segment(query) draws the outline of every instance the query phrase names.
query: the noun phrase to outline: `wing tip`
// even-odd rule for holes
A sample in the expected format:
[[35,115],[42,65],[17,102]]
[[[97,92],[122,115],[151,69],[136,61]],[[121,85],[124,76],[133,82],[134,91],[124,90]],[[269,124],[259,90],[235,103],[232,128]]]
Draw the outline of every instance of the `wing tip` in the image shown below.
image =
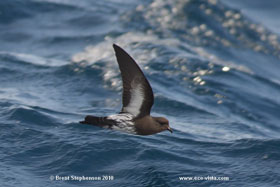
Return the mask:
[[118,44],[113,43],[113,45],[112,45],[115,51],[116,50],[121,48],[117,45]]
[[114,49],[116,56],[122,55],[129,56],[127,57],[132,58],[124,49],[117,45],[118,44],[113,43],[113,45],[112,45]]

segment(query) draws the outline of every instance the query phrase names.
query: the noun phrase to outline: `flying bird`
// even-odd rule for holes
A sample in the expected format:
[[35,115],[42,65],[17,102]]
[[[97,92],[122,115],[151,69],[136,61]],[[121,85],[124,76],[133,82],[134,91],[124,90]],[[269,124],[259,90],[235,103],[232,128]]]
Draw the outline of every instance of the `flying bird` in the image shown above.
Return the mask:
[[122,131],[127,133],[139,135],[149,135],[161,132],[167,130],[173,132],[169,125],[169,121],[163,117],[156,117],[150,116],[151,109],[154,102],[154,97],[152,89],[148,81],[138,65],[130,55],[120,47],[113,43],[113,46],[121,74],[123,86],[122,99],[122,108],[120,113],[111,115],[104,117],[100,117],[89,115],[85,117],[84,121],[80,121],[80,123],[85,124],[92,125],[105,128]]

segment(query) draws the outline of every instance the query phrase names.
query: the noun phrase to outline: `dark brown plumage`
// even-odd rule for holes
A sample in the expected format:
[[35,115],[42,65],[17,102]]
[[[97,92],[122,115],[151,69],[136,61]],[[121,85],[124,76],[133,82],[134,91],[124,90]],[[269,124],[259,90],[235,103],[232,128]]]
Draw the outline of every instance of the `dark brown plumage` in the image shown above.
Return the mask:
[[148,81],[144,75],[140,68],[130,55],[117,45],[113,44],[113,46],[119,66],[123,83],[123,89],[122,100],[123,106],[119,114],[111,115],[106,117],[86,116],[85,120],[79,123],[93,125],[105,128],[113,129],[122,131],[134,134],[143,135],[148,135],[157,133],[166,130],[172,132],[167,119],[163,117],[154,117],[150,116],[151,108],[154,102],[154,98],[152,89]]

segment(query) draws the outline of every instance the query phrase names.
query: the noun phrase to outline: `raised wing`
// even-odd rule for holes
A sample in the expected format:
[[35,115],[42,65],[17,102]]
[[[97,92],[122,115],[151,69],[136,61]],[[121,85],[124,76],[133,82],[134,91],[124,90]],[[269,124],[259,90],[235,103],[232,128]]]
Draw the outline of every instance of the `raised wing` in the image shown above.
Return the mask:
[[113,48],[114,48],[117,60],[121,73],[123,84],[123,93],[122,98],[123,106],[121,112],[126,112],[131,114],[135,116],[136,118],[145,116],[150,114],[150,111],[154,101],[153,92],[151,87],[148,81],[139,67],[130,55],[117,45],[113,44]]

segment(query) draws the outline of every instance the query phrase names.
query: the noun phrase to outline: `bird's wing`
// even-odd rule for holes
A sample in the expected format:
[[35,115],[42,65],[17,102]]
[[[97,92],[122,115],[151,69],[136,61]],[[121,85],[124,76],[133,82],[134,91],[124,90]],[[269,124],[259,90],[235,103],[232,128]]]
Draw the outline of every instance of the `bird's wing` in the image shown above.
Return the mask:
[[117,60],[121,73],[123,84],[123,91],[122,100],[123,106],[121,112],[126,112],[131,114],[135,116],[136,118],[145,116],[150,114],[150,111],[154,101],[153,91],[148,81],[139,67],[130,55],[117,45],[113,44],[113,48],[114,48]]

